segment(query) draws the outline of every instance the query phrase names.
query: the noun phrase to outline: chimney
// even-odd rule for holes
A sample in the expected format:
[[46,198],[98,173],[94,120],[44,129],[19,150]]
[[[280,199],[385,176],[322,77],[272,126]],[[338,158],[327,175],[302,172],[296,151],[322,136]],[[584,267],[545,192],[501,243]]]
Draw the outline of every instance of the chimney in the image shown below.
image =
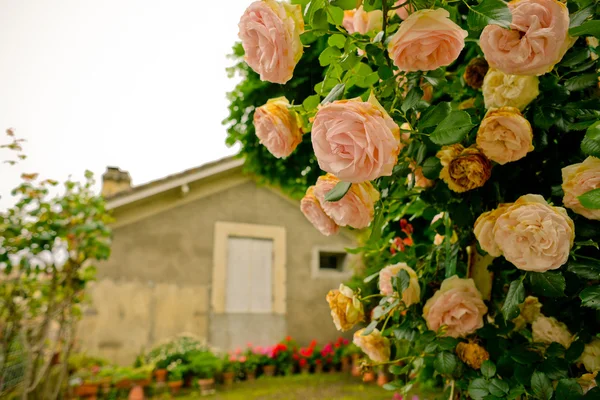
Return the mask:
[[131,177],[127,171],[122,171],[121,168],[108,166],[106,172],[102,176],[102,189],[101,194],[105,197],[110,197],[115,195],[118,193],[131,189]]

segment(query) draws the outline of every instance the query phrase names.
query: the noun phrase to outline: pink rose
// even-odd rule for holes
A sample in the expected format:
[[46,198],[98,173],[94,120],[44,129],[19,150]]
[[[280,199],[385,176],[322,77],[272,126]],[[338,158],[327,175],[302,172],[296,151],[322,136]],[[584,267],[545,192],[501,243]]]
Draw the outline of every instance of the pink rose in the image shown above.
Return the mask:
[[289,110],[289,101],[284,97],[274,99],[270,99],[265,105],[257,108],[254,114],[254,121],[255,131],[260,143],[266,147],[276,158],[288,157],[295,149],[302,140],[302,132],[299,126],[296,115]]
[[583,207],[577,197],[589,191],[600,188],[600,159],[590,156],[581,163],[573,164],[562,169],[562,173],[563,181],[562,186],[564,193],[563,204],[574,212],[592,220],[600,220],[600,210],[596,209],[590,209]]
[[566,325],[553,317],[547,317],[543,315],[539,315],[532,323],[532,336],[533,342],[543,343],[548,345],[554,342],[559,343],[568,349],[572,343],[574,338],[572,334],[569,331]]
[[[405,20],[408,18],[409,14],[413,12],[414,10],[410,3],[408,3],[401,7],[396,9],[396,13],[399,17],[400,19]],[[393,5],[396,7],[401,5],[402,4],[407,3],[407,0],[399,0]]]
[[490,255],[494,257],[498,257],[502,255],[502,253],[495,241],[494,236],[494,228],[498,217],[504,213],[513,203],[509,203],[505,204],[500,204],[497,209],[491,211],[485,212],[479,216],[474,225],[474,233],[482,249]]
[[357,32],[361,34],[365,34],[371,31],[378,30],[378,31],[382,29],[383,18],[383,14],[381,10],[375,10],[368,12],[365,11],[361,5],[358,9],[344,11],[344,16],[342,24],[345,29],[351,34]]
[[336,224],[323,210],[320,203],[314,194],[314,186],[310,186],[305,195],[301,201],[301,211],[305,216],[323,235],[328,236],[338,234],[339,228]]
[[315,117],[312,130],[312,143],[320,168],[333,174],[343,181],[357,183],[375,179],[381,176],[390,176],[402,146],[400,142],[400,130],[398,126],[372,95],[367,103],[359,99],[335,101],[320,108]]
[[425,9],[414,12],[406,19],[391,39],[388,46],[388,50],[395,65],[402,71],[425,71],[434,70],[440,67],[448,65],[457,59],[464,46],[464,40],[469,34],[449,19],[449,12],[444,9]]
[[533,137],[531,125],[522,115],[517,108],[511,107],[502,107],[500,108],[491,110],[487,113],[478,130],[476,139],[477,145],[482,151],[486,157],[502,165],[521,159],[534,149],[532,142]]
[[542,75],[552,70],[555,64],[559,62],[571,44],[571,40],[568,36],[569,22],[569,12],[565,5],[555,0],[521,0],[509,2],[508,6],[512,14],[512,22],[509,29],[505,29],[497,25],[489,25],[485,27],[480,37],[480,45],[490,66],[508,74],[521,75]]
[[380,292],[386,296],[391,296],[394,294],[395,290],[392,284],[392,278],[396,276],[403,270],[407,272],[410,278],[409,287],[402,292],[401,298],[405,305],[407,307],[420,301],[420,288],[417,273],[405,263],[401,262],[394,265],[387,266],[380,271],[379,276],[379,284]]
[[259,74],[261,80],[283,84],[291,79],[295,67],[303,54],[303,46],[299,38],[304,29],[304,24],[300,5],[292,5],[285,2],[280,2],[273,0],[254,1],[246,10],[239,22],[239,34],[245,53],[245,60],[254,71]]
[[521,197],[501,214],[497,219],[493,228],[494,240],[504,257],[519,269],[528,271],[543,272],[560,268],[567,260],[575,238],[574,224],[564,208],[550,206],[542,196],[529,194]]
[[447,328],[444,336],[460,337],[464,337],[474,332],[484,326],[483,318],[488,310],[482,299],[482,296],[476,287],[472,279],[462,279],[455,275],[444,280],[440,288],[426,303],[423,310],[423,316],[430,330],[436,331],[443,326]]
[[339,226],[350,226],[356,229],[361,229],[367,227],[373,218],[374,214],[374,204],[379,198],[379,194],[369,181],[358,184],[352,184],[351,187],[344,197],[338,201],[330,202],[325,200],[325,195],[337,185],[341,181],[330,173],[326,175],[319,177],[315,186],[314,193],[321,205],[325,213]]

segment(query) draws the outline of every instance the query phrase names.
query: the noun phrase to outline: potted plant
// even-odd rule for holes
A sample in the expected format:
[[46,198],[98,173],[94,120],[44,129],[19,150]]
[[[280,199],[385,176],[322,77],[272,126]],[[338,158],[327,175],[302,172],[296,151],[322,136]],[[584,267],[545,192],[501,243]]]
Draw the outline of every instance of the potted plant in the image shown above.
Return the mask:
[[195,377],[198,378],[197,382],[200,389],[200,394],[204,396],[215,392],[215,382],[214,377],[221,368],[221,360],[213,354],[207,351],[199,352],[191,358],[190,368]]
[[388,383],[389,382],[389,378],[386,372],[385,368],[380,366],[378,369],[377,378],[377,384],[380,386],[382,386]]
[[239,359],[234,355],[228,355],[226,354],[222,361],[222,370],[223,384],[226,386],[231,386],[233,383],[237,375],[239,374],[241,365]]
[[260,363],[260,356],[256,354],[250,349],[249,349],[240,361],[242,370],[247,381],[254,381],[256,377],[256,372]]
[[106,396],[110,392],[111,386],[113,380],[114,368],[109,366],[106,366],[101,368],[97,375],[99,385],[102,389],[102,394]]
[[341,371],[347,373],[351,371],[352,364],[351,361],[351,347],[348,340],[344,338],[339,338],[334,345],[336,349],[335,352],[335,358],[339,357],[339,361],[341,366]]
[[176,395],[180,390],[183,384],[183,377],[187,370],[187,366],[180,364],[174,363],[173,367],[170,366],[165,369],[168,373],[167,377],[167,384],[172,395]]

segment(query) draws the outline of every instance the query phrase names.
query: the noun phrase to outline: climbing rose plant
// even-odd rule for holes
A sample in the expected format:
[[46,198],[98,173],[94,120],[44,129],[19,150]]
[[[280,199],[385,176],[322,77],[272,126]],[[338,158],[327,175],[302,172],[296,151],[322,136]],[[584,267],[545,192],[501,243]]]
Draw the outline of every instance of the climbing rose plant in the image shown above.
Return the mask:
[[[286,172],[281,160],[306,160],[306,165],[293,165],[302,177],[317,175],[301,202],[301,211],[323,235],[337,235],[341,229],[364,229],[359,249],[350,250],[363,256],[362,276],[326,295],[335,325],[341,331],[355,330],[354,343],[366,353],[367,367],[385,366],[395,379],[385,387],[405,395],[423,393],[450,399],[561,399],[600,398],[597,373],[600,368],[600,116],[599,66],[600,4],[591,0],[520,0],[507,3],[501,0],[376,0],[262,1],[253,2],[240,19],[239,34],[248,67],[245,80],[232,95],[230,142],[250,143],[245,122],[253,119],[255,136],[267,151],[260,153],[251,146],[242,147],[248,163],[271,183]],[[278,83],[285,89],[269,100],[240,110],[235,94],[254,94],[246,82],[257,82],[257,76],[270,91]],[[307,76],[306,67],[317,58],[319,65]],[[271,170],[258,164],[280,166]],[[299,100],[297,93],[309,93]]]

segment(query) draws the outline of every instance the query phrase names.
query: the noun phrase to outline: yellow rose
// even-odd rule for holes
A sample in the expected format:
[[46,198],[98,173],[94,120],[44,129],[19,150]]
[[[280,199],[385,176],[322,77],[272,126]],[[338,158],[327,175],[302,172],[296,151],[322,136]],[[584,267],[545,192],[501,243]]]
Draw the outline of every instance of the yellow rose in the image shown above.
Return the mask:
[[497,109],[493,109],[488,112],[482,122],[478,130],[476,139],[477,145],[489,159],[503,165],[509,162],[516,161],[526,156],[527,153],[533,151],[534,148],[532,144],[533,135],[532,128],[528,120],[524,118],[517,108],[511,107],[502,107]]
[[474,233],[480,245],[480,247],[490,255],[494,257],[498,257],[502,255],[502,253],[495,241],[493,229],[497,220],[508,208],[513,203],[507,203],[505,204],[500,204],[497,209],[481,214],[476,221],[474,227]]
[[516,330],[523,329],[526,325],[534,322],[541,314],[541,309],[542,305],[539,301],[537,297],[532,296],[528,296],[523,303],[519,305],[520,312],[519,316],[512,320],[516,326]]
[[389,361],[391,353],[389,339],[382,336],[380,330],[374,329],[370,334],[363,336],[364,329],[361,329],[355,333],[353,339],[353,343],[361,349],[372,361],[379,362],[385,362]]
[[379,276],[379,287],[381,293],[387,296],[392,296],[395,291],[392,282],[392,278],[398,275],[401,270],[407,271],[410,279],[409,286],[402,293],[402,300],[407,307],[420,301],[420,288],[417,273],[405,263],[399,263],[397,264],[387,266],[380,271]]
[[569,331],[567,327],[564,323],[560,322],[553,317],[547,317],[540,314],[532,324],[533,341],[546,344],[550,344],[554,342],[561,344],[566,348],[569,348],[573,340],[573,336]]
[[361,322],[364,318],[364,314],[363,305],[353,291],[348,287],[342,284],[338,290],[332,290],[327,294],[326,299],[330,306],[332,318],[337,329],[341,331],[346,331],[350,329],[359,322]]
[[529,76],[509,75],[494,69],[490,69],[483,80],[483,91],[484,101],[486,108],[513,107],[522,110],[539,95],[539,80],[537,76]]
[[584,365],[585,369],[589,372],[595,372],[600,370],[600,339],[595,337],[592,341],[585,345],[584,350],[579,359],[580,362]]
[[577,382],[581,387],[582,389],[584,394],[585,394],[595,387],[597,386],[596,379],[598,372],[598,371],[593,372],[595,373],[591,373],[583,374],[579,379],[578,377]]
[[600,188],[600,159],[590,156],[585,159],[582,163],[573,164],[562,169],[562,173],[563,181],[562,186],[564,193],[563,204],[574,212],[581,215],[586,218],[594,220],[600,220],[600,209],[589,209],[584,207],[579,201],[578,196],[592,190]]
[[475,147],[464,148],[461,144],[456,144],[443,147],[436,155],[440,160],[443,168],[440,173],[440,178],[445,181],[450,189],[456,192],[463,192],[482,187],[491,175],[491,163],[483,153]]

